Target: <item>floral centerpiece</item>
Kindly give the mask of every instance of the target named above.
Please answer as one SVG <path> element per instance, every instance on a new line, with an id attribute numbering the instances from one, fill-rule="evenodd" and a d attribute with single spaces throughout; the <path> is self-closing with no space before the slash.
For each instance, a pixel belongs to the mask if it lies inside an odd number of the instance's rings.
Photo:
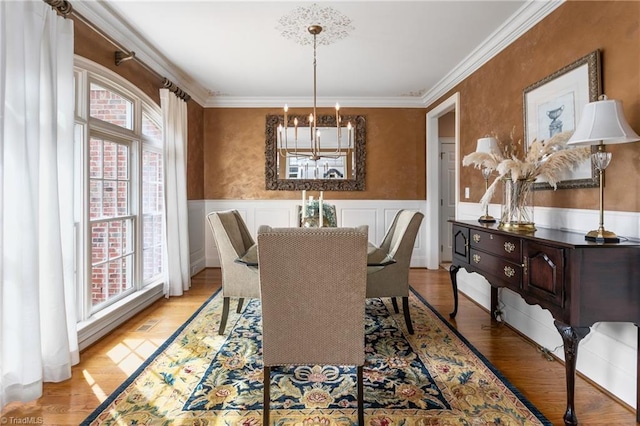
<path id="1" fill-rule="evenodd" d="M 497 176 L 487 189 L 480 202 L 483 209 L 487 207 L 500 183 L 504 184 L 504 196 L 500 226 L 506 228 L 533 230 L 533 218 L 528 209 L 532 207 L 529 200 L 533 189 L 533 182 L 547 182 L 555 190 L 567 171 L 573 170 L 580 164 L 589 158 L 590 152 L 590 147 L 568 148 L 566 144 L 573 132 L 563 132 L 555 135 L 546 141 L 534 140 L 520 159 L 517 154 L 522 141 L 514 142 L 514 128 L 510 135 L 510 143 L 503 147 L 501 152 L 474 152 L 465 156 L 463 160 L 463 166 L 473 165 L 477 168 L 484 169 L 496 170 Z"/>
<path id="2" fill-rule="evenodd" d="M 304 214 L 302 209 L 300 213 L 302 216 L 301 221 L 304 227 L 318 227 L 320 219 L 320 203 L 322 202 L 323 209 L 322 210 L 322 226 L 335 227 L 337 226 L 337 220 L 335 214 L 335 209 L 332 205 L 316 199 L 306 202 L 304 208 Z"/>

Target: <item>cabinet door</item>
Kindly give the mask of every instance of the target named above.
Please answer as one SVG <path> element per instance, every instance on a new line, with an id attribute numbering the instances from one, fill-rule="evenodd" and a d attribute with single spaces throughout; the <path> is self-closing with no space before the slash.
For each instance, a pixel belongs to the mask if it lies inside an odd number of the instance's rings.
<path id="1" fill-rule="evenodd" d="M 531 241 L 524 241 L 523 272 L 523 296 L 529 301 L 532 299 L 543 307 L 547 307 L 551 304 L 561 308 L 564 308 L 564 297 L 565 291 L 563 287 L 565 268 L 565 250 L 561 248 L 546 245 Z"/>
<path id="2" fill-rule="evenodd" d="M 453 227 L 452 252 L 454 261 L 459 261 L 465 263 L 469 263 L 469 228 L 454 225 Z"/>

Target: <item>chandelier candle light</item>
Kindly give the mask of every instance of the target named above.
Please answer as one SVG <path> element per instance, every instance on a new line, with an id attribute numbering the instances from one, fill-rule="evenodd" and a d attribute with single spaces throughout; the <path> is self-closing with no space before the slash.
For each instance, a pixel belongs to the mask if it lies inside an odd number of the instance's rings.
<path id="1" fill-rule="evenodd" d="M 313 35 L 313 112 L 308 115 L 310 144 L 308 148 L 305 146 L 303 151 L 298 145 L 299 140 L 298 135 L 298 130 L 299 122 L 296 116 L 293 121 L 293 140 L 292 148 L 289 144 L 288 127 L 289 129 L 288 105 L 284 105 L 284 118 L 283 123 L 278 125 L 278 143 L 280 155 L 284 157 L 298 157 L 307 158 L 315 162 L 316 176 L 317 177 L 318 162 L 321 158 L 336 159 L 341 157 L 343 148 L 340 109 L 340 105 L 336 103 L 335 108 L 336 130 L 336 146 L 335 150 L 323 150 L 321 144 L 321 133 L 318 127 L 317 102 L 317 37 L 323 30 L 322 26 L 318 25 L 312 25 L 308 27 L 308 32 Z M 353 127 L 350 121 L 347 124 L 347 143 L 345 147 L 348 153 L 353 147 Z"/>

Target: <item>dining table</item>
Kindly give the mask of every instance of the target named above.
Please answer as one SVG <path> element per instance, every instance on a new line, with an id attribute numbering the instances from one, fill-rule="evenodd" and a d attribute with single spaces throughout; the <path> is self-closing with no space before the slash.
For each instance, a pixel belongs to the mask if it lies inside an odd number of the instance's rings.
<path id="1" fill-rule="evenodd" d="M 381 249 L 373 243 L 368 242 L 367 255 L 367 272 L 371 273 L 381 269 L 390 264 L 396 263 L 395 259 L 389 255 L 387 251 Z M 238 257 L 235 261 L 246 265 L 250 267 L 258 267 L 258 244 L 253 244 L 242 256 Z"/>

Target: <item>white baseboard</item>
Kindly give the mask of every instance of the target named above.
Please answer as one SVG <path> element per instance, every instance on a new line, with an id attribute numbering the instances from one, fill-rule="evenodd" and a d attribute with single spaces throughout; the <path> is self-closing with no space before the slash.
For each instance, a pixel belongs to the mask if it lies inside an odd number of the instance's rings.
<path id="1" fill-rule="evenodd" d="M 579 346 L 577 365 L 578 371 L 632 407 L 636 407 L 637 331 L 635 325 L 628 323 L 596 323 Z M 529 305 L 516 293 L 504 289 L 500 291 L 500 301 L 503 305 L 504 321 L 540 345 L 554 352 L 560 359 L 564 359 L 564 351 L 561 346 L 562 340 L 554 325 L 552 315 L 538 306 Z M 536 226 L 561 229 L 584 233 L 596 227 L 599 221 L 599 212 L 595 210 L 563 209 L 535 207 L 534 212 Z M 461 270 L 458 275 L 458 287 L 461 292 L 488 310 L 490 306 L 490 287 L 487 281 L 479 275 Z M 640 233 L 640 213 L 630 212 L 605 212 L 605 222 L 619 235 L 636 239 Z M 478 203 L 459 203 L 457 217 L 462 220 L 475 220 L 483 213 Z M 500 214 L 500 205 L 490 205 L 490 214 L 498 218 Z"/>

